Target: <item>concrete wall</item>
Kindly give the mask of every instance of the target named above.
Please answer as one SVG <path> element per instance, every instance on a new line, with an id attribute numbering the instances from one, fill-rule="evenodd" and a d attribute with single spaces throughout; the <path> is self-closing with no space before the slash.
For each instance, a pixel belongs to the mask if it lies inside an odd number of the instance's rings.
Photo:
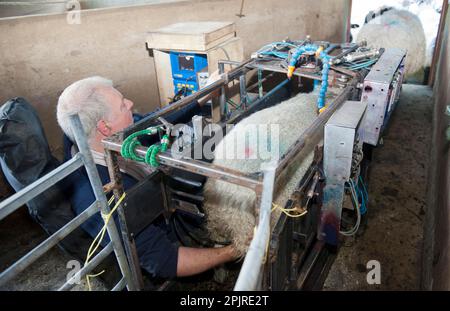
<path id="1" fill-rule="evenodd" d="M 432 136 L 432 147 L 430 155 L 430 169 L 428 173 L 428 181 L 427 185 L 428 193 L 428 200 L 427 212 L 424 226 L 424 251 L 423 256 L 422 283 L 423 289 L 444 290 L 450 290 L 450 169 L 450 159 L 449 142 L 446 138 L 446 131 L 450 124 L 450 118 L 445 115 L 446 106 L 450 104 L 450 86 L 449 82 L 450 74 L 450 14 L 447 13 L 445 27 L 442 38 L 442 44 L 436 74 L 434 89 L 434 106 Z"/>
<path id="2" fill-rule="evenodd" d="M 5 102 L 9 98 L 17 96 L 24 97 L 37 107 L 51 145 L 53 149 L 60 147 L 61 133 L 55 121 L 55 106 L 59 95 L 65 87 L 75 80 L 93 75 L 101 75 L 114 80 L 118 87 L 127 97 L 135 102 L 135 106 L 142 112 L 153 110 L 157 106 L 158 98 L 153 62 L 146 49 L 144 42 L 148 31 L 176 22 L 218 20 L 235 21 L 237 25 L 237 34 L 244 39 L 244 51 L 247 56 L 265 43 L 289 37 L 294 38 L 301 38 L 309 33 L 314 39 L 342 41 L 350 4 L 350 0 L 245 0 L 242 19 L 237 16 L 241 6 L 241 0 L 191 0 L 171 3 L 81 11 L 81 24 L 68 25 L 66 14 L 61 14 L 0 19 L 0 80 L 2 84 L 0 91 L 0 103 Z"/>
<path id="3" fill-rule="evenodd" d="M 42 14 L 57 13 L 61 13 L 66 11 L 66 3 L 62 2 L 54 3 L 44 3 L 42 2 L 34 4 L 30 4 L 30 0 L 16 0 L 12 1 L 8 0 L 0 0 L 0 18 L 7 17 L 18 16 L 31 15 Z M 9 4 L 5 4 L 6 1 Z M 26 4 L 20 4 L 24 2 Z M 12 2 L 16 4 L 12 4 Z"/>
<path id="4" fill-rule="evenodd" d="M 156 4 L 172 2 L 176 2 L 178 0 L 78 0 L 81 4 L 82 9 L 107 8 L 105 7 L 123 7 L 133 5 L 152 4 Z"/>

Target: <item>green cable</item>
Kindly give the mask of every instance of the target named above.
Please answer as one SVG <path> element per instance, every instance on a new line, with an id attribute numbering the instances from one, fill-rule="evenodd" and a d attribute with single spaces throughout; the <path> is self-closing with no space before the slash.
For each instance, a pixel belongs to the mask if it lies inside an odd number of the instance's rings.
<path id="1" fill-rule="evenodd" d="M 164 152 L 167 150 L 169 141 L 168 135 L 164 135 L 161 140 L 161 145 L 156 145 L 156 144 L 149 147 L 146 153 L 145 160 L 145 162 L 153 167 L 157 167 L 159 166 L 159 162 L 158 162 L 156 157 L 159 152 Z"/>
<path id="2" fill-rule="evenodd" d="M 164 135 L 161 141 L 162 146 L 152 145 L 147 151 L 145 158 L 137 155 L 135 151 L 137 147 L 141 145 L 140 141 L 136 138 L 142 135 L 152 135 L 157 133 L 160 127 L 154 127 L 138 131 L 128 136 L 123 142 L 121 149 L 121 153 L 122 157 L 136 161 L 141 162 L 145 162 L 155 167 L 160 166 L 156 159 L 157 153 L 161 150 L 166 151 L 169 140 L 167 135 Z"/>

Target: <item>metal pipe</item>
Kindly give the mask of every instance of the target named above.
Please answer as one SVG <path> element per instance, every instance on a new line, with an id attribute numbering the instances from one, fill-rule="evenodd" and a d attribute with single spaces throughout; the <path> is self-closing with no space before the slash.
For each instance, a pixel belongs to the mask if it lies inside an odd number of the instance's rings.
<path id="1" fill-rule="evenodd" d="M 106 258 L 113 250 L 112 243 L 108 243 L 106 247 L 102 249 L 100 253 L 99 253 L 87 264 L 68 280 L 67 279 L 66 283 L 59 288 L 58 291 L 65 291 L 69 290 L 75 286 L 77 280 L 80 280 L 100 264 L 100 262 Z"/>
<path id="2" fill-rule="evenodd" d="M 338 48 L 342 45 L 340 44 L 330 44 L 330 46 L 329 46 L 323 51 L 327 54 L 331 53 L 334 49 Z"/>
<path id="3" fill-rule="evenodd" d="M 220 100 L 220 120 L 222 120 L 226 115 L 228 111 L 227 112 L 225 108 L 226 106 L 226 100 L 225 85 L 222 85 L 220 89 L 220 97 L 219 102 Z M 219 63 L 218 65 L 219 69 L 219 74 L 223 74 L 225 70 L 224 69 L 224 65 L 223 63 Z"/>
<path id="4" fill-rule="evenodd" d="M 300 272 L 296 282 L 297 289 L 302 289 L 308 277 L 311 273 L 321 253 L 324 248 L 325 243 L 322 241 L 316 241 L 316 242 L 313 247 L 304 264 L 304 267 Z"/>
<path id="5" fill-rule="evenodd" d="M 263 90 L 263 86 L 262 75 L 263 71 L 260 69 L 258 69 L 258 92 L 259 98 L 262 98 L 264 94 Z"/>
<path id="6" fill-rule="evenodd" d="M 176 190 L 172 188 L 168 187 L 171 192 L 171 193 L 188 198 L 198 201 L 204 202 L 204 197 L 200 195 L 195 195 L 185 192 Z"/>
<path id="7" fill-rule="evenodd" d="M 247 106 L 247 96 L 246 83 L 246 79 L 245 75 L 241 75 L 239 78 L 239 83 L 240 81 L 239 87 L 240 85 L 240 102 L 243 106 L 245 110 Z"/>
<path id="8" fill-rule="evenodd" d="M 72 173 L 83 165 L 82 159 L 80 154 L 77 154 L 70 160 L 66 162 L 47 174 L 0 203 L 0 221 L 28 202 Z"/>
<path id="9" fill-rule="evenodd" d="M 163 116 L 171 112 L 176 111 L 193 102 L 215 91 L 220 88 L 224 85 L 229 83 L 229 81 L 235 79 L 249 71 L 246 67 L 248 63 L 253 60 L 249 59 L 241 64 L 237 67 L 230 71 L 223 74 L 221 78 L 196 92 L 188 96 L 183 98 L 176 102 L 172 104 L 168 105 L 157 111 L 149 118 L 145 118 L 119 133 L 115 135 L 121 137 L 125 134 L 128 135 L 133 132 L 146 128 L 155 120 L 159 117 Z"/>
<path id="10" fill-rule="evenodd" d="M 362 52 L 355 55 L 348 55 L 342 58 L 346 62 L 351 62 L 359 60 L 366 58 L 368 58 L 380 55 L 380 50 L 376 49 L 378 50 L 370 50 L 366 52 Z"/>
<path id="11" fill-rule="evenodd" d="M 239 66 L 243 63 L 241 62 L 229 60 L 219 60 L 218 63 L 218 65 L 223 64 L 237 66 Z"/>
<path id="12" fill-rule="evenodd" d="M 263 78 L 262 78 L 260 82 L 261 84 L 267 81 L 268 79 L 273 77 L 274 75 L 273 71 L 272 73 L 271 73 L 267 75 Z M 259 82 L 260 81 L 256 82 L 248 87 L 247 90 L 248 92 L 252 90 L 257 87 L 258 87 L 259 90 Z"/>
<path id="13" fill-rule="evenodd" d="M 276 163 L 271 162 L 267 166 L 264 171 L 263 189 L 261 203 L 260 207 L 259 222 L 255 235 L 252 240 L 234 288 L 235 291 L 240 291 L 257 290 L 260 288 L 261 274 L 260 274 L 270 235 L 270 223 L 275 176 L 276 167 Z"/>
<path id="14" fill-rule="evenodd" d="M 125 250 L 128 260 L 131 272 L 131 276 L 138 286 L 135 290 L 142 290 L 144 286 L 143 279 L 134 240 L 130 234 L 122 204 L 120 204 L 117 209 L 118 218 L 120 231 L 125 248 Z M 115 186 L 113 192 L 116 202 L 118 202 L 123 194 L 123 190 L 122 177 L 116 155 L 111 150 L 105 149 L 106 161 L 111 182 L 113 182 Z"/>
<path id="15" fill-rule="evenodd" d="M 114 287 L 111 291 L 119 291 L 123 290 L 124 286 L 125 288 L 126 282 L 126 280 L 123 276 L 121 279 Z"/>
<path id="16" fill-rule="evenodd" d="M 258 99 L 254 102 L 252 104 L 250 108 L 242 113 L 227 121 L 229 122 L 227 123 L 234 124 L 238 122 L 250 114 L 256 109 L 257 109 L 259 104 L 273 95 L 277 92 L 283 87 L 291 81 L 292 80 L 286 79 L 285 79 L 272 89 L 263 96 L 263 98 Z"/>
<path id="17" fill-rule="evenodd" d="M 251 175 L 243 173 L 239 171 L 219 166 L 202 161 L 185 158 L 177 159 L 173 157 L 167 152 L 157 154 L 157 156 L 159 163 L 171 167 L 173 167 L 205 176 L 214 178 L 232 183 L 246 187 L 255 190 L 262 188 L 262 183 L 260 180 L 252 178 Z M 103 143 L 109 149 L 120 153 L 121 144 L 117 142 L 104 140 Z M 134 151 L 141 156 L 145 156 L 147 148 L 139 147 Z"/>
<path id="18" fill-rule="evenodd" d="M 110 209 L 107 203 L 106 197 L 102 189 L 100 178 L 86 139 L 82 124 L 78 115 L 70 115 L 70 121 L 72 130 L 79 149 L 83 157 L 83 161 L 96 199 L 99 203 L 102 214 L 106 215 L 110 213 Z M 127 286 L 129 290 L 136 290 L 137 284 L 133 280 L 131 275 L 130 268 L 127 261 L 121 240 L 114 221 L 112 221 L 107 223 L 107 231 L 111 241 L 113 244 L 114 251 L 121 271 L 127 282 Z"/>
<path id="19" fill-rule="evenodd" d="M 0 286 L 5 284 L 35 261 L 58 243 L 90 217 L 96 213 L 99 209 L 98 201 L 93 203 L 93 204 L 76 217 L 69 222 L 64 226 L 24 256 L 3 272 L 0 275 Z"/>
<path id="20" fill-rule="evenodd" d="M 337 55 L 333 57 L 333 58 L 331 61 L 331 65 L 333 65 L 337 64 L 341 62 L 343 57 L 353 52 L 359 48 L 359 47 L 363 45 L 362 43 L 360 44 L 356 44 L 353 46 L 349 48 Z"/>

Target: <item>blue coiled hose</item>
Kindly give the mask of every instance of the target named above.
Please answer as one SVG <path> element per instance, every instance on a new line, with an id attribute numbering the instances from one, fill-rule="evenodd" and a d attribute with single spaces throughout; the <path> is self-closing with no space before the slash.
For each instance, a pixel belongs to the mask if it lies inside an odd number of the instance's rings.
<path id="1" fill-rule="evenodd" d="M 317 106 L 319 110 L 325 107 L 326 91 L 327 93 L 328 83 L 328 76 L 330 68 L 330 61 L 331 57 L 324 52 L 322 52 L 319 54 L 323 64 L 322 73 L 322 79 L 321 88 L 319 92 L 319 98 L 318 96 Z"/>
<path id="2" fill-rule="evenodd" d="M 323 65 L 322 72 L 322 78 L 321 87 L 319 92 L 319 96 L 317 102 L 317 108 L 320 110 L 325 107 L 325 102 L 328 85 L 328 76 L 330 68 L 330 64 L 329 64 L 331 57 L 325 52 L 327 51 L 323 51 L 319 53 L 319 57 L 322 61 Z M 300 47 L 296 49 L 292 55 L 291 59 L 289 63 L 288 72 L 289 79 L 292 75 L 292 74 L 295 69 L 296 64 L 300 56 L 306 52 L 315 52 L 320 48 L 316 45 L 312 44 L 308 44 Z"/>

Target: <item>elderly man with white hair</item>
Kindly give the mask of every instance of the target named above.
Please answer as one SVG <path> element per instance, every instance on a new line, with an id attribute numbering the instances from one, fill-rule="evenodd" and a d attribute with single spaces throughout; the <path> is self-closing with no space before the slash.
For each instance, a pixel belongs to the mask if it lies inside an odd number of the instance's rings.
<path id="1" fill-rule="evenodd" d="M 60 96 L 57 107 L 57 119 L 60 126 L 69 139 L 73 142 L 73 136 L 68 120 L 69 115 L 78 113 L 83 126 L 103 184 L 109 183 L 109 175 L 105 163 L 103 146 L 101 140 L 133 124 L 133 116 L 132 112 L 133 102 L 125 98 L 118 90 L 113 87 L 112 81 L 101 77 L 90 77 L 76 82 L 67 87 Z M 173 239 L 163 220 L 159 220 L 150 225 L 135 237 L 136 245 L 141 267 L 155 277 L 172 278 L 176 276 L 188 276 L 200 273 L 223 263 L 236 259 L 236 254 L 234 249 L 231 245 L 218 248 L 193 248 L 181 246 Z M 87 208 L 94 200 L 94 196 L 84 169 L 76 172 L 72 179 L 71 199 L 72 207 L 78 215 Z M 129 188 L 145 176 L 145 169 L 139 168 L 122 159 L 122 166 L 126 173 L 122 174 L 125 189 Z M 81 226 L 94 238 L 103 225 L 99 212 Z M 103 243 L 103 247 L 109 240 L 108 236 Z"/>

